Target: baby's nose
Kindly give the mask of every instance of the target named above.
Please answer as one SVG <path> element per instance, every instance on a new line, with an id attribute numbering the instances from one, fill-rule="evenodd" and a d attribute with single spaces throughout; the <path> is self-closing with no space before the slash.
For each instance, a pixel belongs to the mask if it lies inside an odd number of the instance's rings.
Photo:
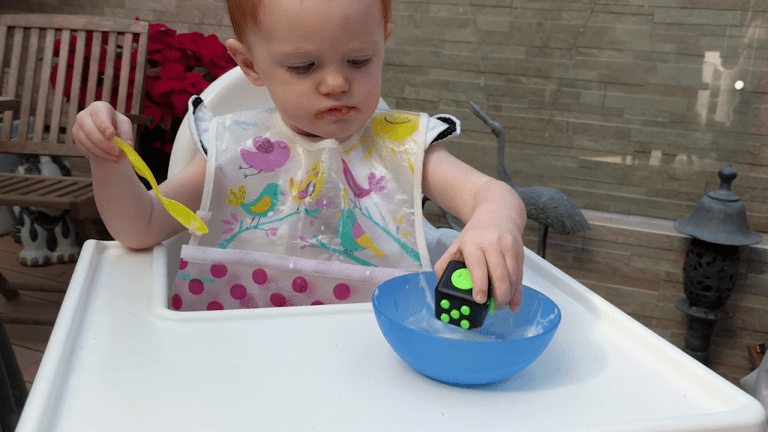
<path id="1" fill-rule="evenodd" d="M 320 85 L 320 93 L 327 95 L 333 95 L 343 93 L 349 91 L 349 81 L 346 75 L 340 71 L 328 70 L 323 76 Z"/>

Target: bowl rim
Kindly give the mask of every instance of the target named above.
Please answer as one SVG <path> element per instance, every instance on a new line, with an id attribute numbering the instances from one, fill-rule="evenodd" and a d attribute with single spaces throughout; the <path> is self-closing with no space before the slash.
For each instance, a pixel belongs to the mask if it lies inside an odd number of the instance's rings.
<path id="1" fill-rule="evenodd" d="M 554 307 L 556 312 L 556 321 L 545 330 L 532 336 L 522 338 L 510 339 L 477 340 L 473 339 L 461 339 L 462 343 L 490 344 L 496 343 L 501 344 L 507 343 L 518 340 L 528 340 L 537 339 L 542 337 L 557 330 L 562 320 L 562 311 L 554 300 L 540 291 L 525 284 L 521 288 L 531 290 L 548 300 Z M 425 336 L 444 338 L 442 337 L 425 331 L 421 329 L 411 327 L 393 319 L 382 310 L 375 299 L 376 294 L 379 290 L 380 286 L 394 279 L 425 273 L 425 274 L 434 273 L 433 271 L 425 271 L 396 276 L 387 280 L 375 288 L 372 294 L 372 304 L 377 320 L 381 317 L 394 324 Z M 514 311 L 509 313 L 515 314 Z M 380 330 L 382 330 L 379 323 Z"/>

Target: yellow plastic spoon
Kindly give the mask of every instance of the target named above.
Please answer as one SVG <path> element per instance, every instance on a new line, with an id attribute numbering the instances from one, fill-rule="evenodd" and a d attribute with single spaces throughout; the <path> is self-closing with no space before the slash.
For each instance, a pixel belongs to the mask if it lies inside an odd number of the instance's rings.
<path id="1" fill-rule="evenodd" d="M 183 225 L 197 234 L 204 234 L 208 233 L 208 227 L 197 215 L 184 205 L 174 200 L 162 196 L 159 190 L 158 185 L 152 173 L 146 164 L 134 149 L 119 137 L 115 136 L 113 141 L 125 154 L 136 172 L 150 183 L 156 195 L 161 203 L 171 215 Z"/>

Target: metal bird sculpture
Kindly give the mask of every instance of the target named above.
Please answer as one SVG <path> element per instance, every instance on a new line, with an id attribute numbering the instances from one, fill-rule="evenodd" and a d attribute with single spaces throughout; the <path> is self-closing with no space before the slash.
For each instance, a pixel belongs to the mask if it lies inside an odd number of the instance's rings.
<path id="1" fill-rule="evenodd" d="M 506 143 L 504 130 L 500 124 L 492 120 L 474 103 L 470 101 L 470 110 L 488 126 L 491 131 L 497 138 L 498 163 L 497 172 L 499 179 L 510 185 L 518 194 L 525 205 L 528 218 L 537 222 L 539 226 L 538 237 L 537 254 L 545 258 L 548 231 L 550 227 L 558 234 L 574 234 L 589 230 L 590 226 L 577 204 L 569 197 L 559 190 L 543 186 L 520 187 L 511 180 L 504 166 L 505 149 Z M 460 230 L 456 222 L 450 214 L 444 212 L 447 221 L 452 228 Z"/>

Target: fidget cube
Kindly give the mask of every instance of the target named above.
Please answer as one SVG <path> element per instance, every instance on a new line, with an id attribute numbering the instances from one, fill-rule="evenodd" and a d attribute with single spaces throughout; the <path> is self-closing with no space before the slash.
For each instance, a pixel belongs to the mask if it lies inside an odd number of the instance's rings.
<path id="1" fill-rule="evenodd" d="M 472 280 L 468 270 L 463 262 L 454 260 L 449 263 L 435 289 L 435 316 L 442 321 L 466 329 L 472 329 L 481 327 L 489 310 L 493 311 L 493 302 L 490 282 L 488 289 L 488 302 L 481 304 L 475 302 L 472 297 Z"/>

